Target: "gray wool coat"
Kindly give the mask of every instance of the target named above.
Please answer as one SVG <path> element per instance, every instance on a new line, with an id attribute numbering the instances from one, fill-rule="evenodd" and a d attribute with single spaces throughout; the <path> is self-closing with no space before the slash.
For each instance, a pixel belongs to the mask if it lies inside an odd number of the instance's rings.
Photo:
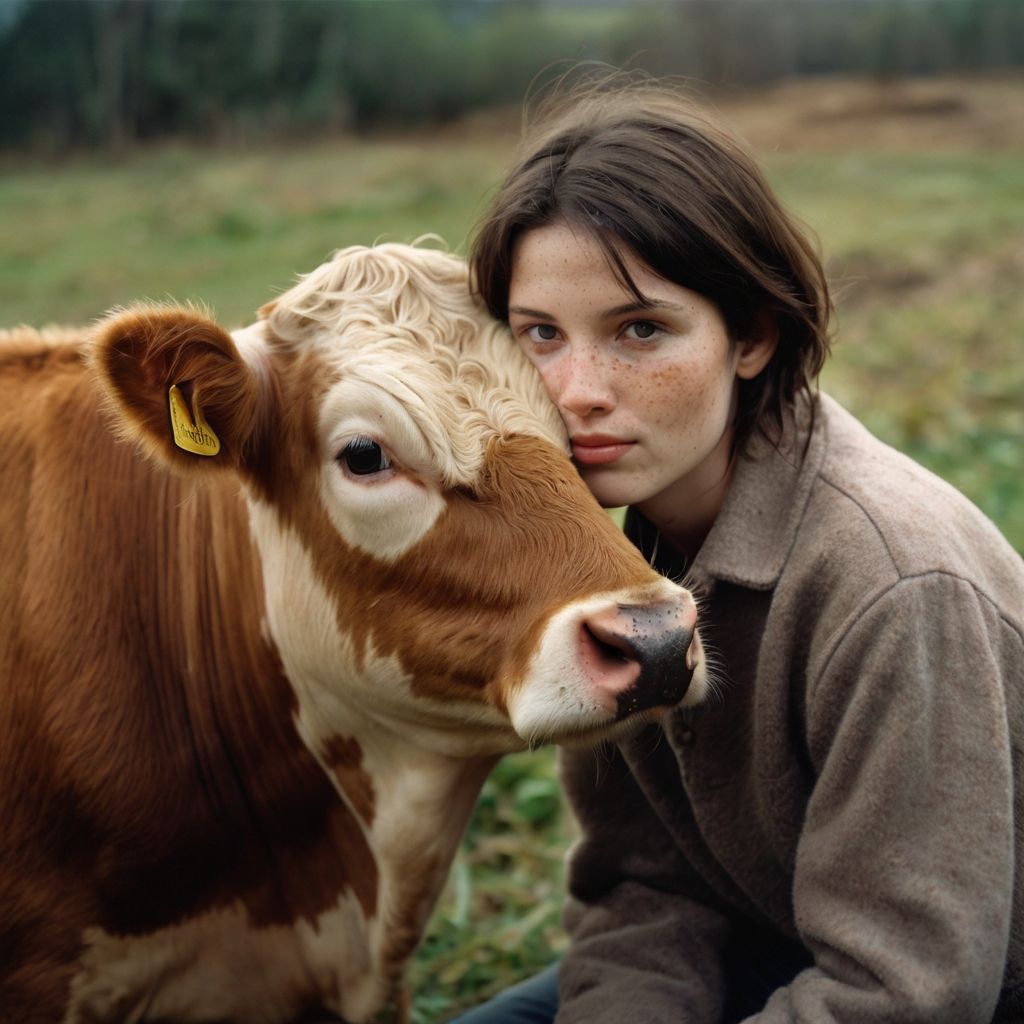
<path id="1" fill-rule="evenodd" d="M 765 445 L 739 462 L 724 507 L 689 573 L 703 591 L 702 624 L 722 666 L 719 692 L 693 711 L 674 713 L 611 750 L 562 753 L 563 778 L 583 832 L 570 860 L 569 950 L 562 964 L 559 1024 L 706 1024 L 734 1018 L 763 961 L 787 966 L 781 981 L 768 987 L 746 1019 L 757 1024 L 963 1024 L 1024 1019 L 1024 563 L 988 520 L 953 488 L 873 437 L 832 399 L 821 395 L 812 428 L 791 426 L 779 451 Z M 626 527 L 643 550 L 652 551 L 654 527 L 632 514 Z M 655 563 L 669 574 L 680 572 L 663 541 Z"/>

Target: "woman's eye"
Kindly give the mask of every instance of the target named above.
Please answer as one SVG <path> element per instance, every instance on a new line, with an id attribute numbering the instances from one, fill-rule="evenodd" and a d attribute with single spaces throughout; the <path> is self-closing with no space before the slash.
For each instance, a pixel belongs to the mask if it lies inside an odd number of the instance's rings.
<path id="1" fill-rule="evenodd" d="M 539 324 L 533 326 L 528 329 L 527 333 L 530 339 L 536 342 L 549 342 L 557 339 L 557 330 L 553 325 L 547 324 Z"/>
<path id="2" fill-rule="evenodd" d="M 358 437 L 348 443 L 342 452 L 340 458 L 352 474 L 362 476 L 383 472 L 391 467 L 391 463 L 378 443 L 367 437 Z"/>
<path id="3" fill-rule="evenodd" d="M 654 323 L 647 321 L 635 321 L 627 326 L 627 332 L 630 332 L 632 337 L 641 340 L 647 340 L 655 336 L 659 332 L 659 327 Z"/>

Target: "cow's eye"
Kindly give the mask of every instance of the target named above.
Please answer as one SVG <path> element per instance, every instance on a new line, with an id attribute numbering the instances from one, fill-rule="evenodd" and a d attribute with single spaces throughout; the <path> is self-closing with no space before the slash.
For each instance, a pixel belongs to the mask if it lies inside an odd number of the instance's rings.
<path id="1" fill-rule="evenodd" d="M 342 452 L 340 457 L 349 471 L 354 475 L 365 476 L 383 472 L 391 467 L 391 463 L 378 443 L 367 437 L 357 437 L 348 443 Z"/>

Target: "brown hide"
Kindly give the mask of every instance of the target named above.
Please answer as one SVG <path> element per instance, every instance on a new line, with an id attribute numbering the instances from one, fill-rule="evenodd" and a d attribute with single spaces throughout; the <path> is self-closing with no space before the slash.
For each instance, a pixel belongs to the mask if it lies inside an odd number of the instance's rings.
<path id="1" fill-rule="evenodd" d="M 58 1020 L 82 928 L 94 924 L 113 934 L 139 934 L 240 898 L 257 924 L 312 919 L 349 886 L 369 913 L 376 898 L 376 865 L 357 824 L 293 730 L 293 697 L 273 648 L 261 635 L 261 581 L 236 480 L 227 474 L 198 485 L 168 475 L 140 460 L 132 446 L 114 440 L 75 348 L 27 344 L 0 348 L 0 567 L 0 877 L 0 1002 L 5 1020 Z"/>

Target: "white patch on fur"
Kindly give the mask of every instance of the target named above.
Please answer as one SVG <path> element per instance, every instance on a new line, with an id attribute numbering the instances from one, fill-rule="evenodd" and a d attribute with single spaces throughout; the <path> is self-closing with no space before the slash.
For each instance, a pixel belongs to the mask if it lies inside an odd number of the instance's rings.
<path id="1" fill-rule="evenodd" d="M 413 693 L 410 678 L 395 657 L 383 657 L 368 649 L 358 670 L 354 643 L 338 627 L 335 608 L 298 536 L 279 520 L 273 508 L 257 500 L 250 500 L 253 531 L 262 554 L 269 629 L 298 698 L 296 727 L 304 743 L 318 759 L 342 800 L 351 802 L 324 755 L 332 739 L 355 737 L 361 750 L 360 766 L 372 781 L 374 805 L 372 824 L 368 829 L 353 807 L 379 868 L 378 913 L 367 925 L 368 954 L 374 969 L 384 970 L 396 926 L 422 928 L 439 892 L 486 773 L 498 755 L 522 748 L 506 717 L 490 705 L 430 699 Z"/>
<path id="2" fill-rule="evenodd" d="M 531 746 L 541 743 L 580 740 L 593 742 L 600 738 L 609 738 L 635 727 L 643 718 L 616 724 L 613 714 L 594 697 L 578 654 L 578 637 L 581 624 L 588 616 L 597 614 L 611 605 L 647 604 L 658 598 L 646 585 L 641 598 L 627 590 L 594 595 L 568 604 L 549 619 L 521 684 L 508 697 L 509 714 L 515 731 Z M 690 707 L 702 701 L 708 689 L 706 664 L 702 656 L 694 670 L 690 685 L 680 707 Z M 666 600 L 673 599 L 683 591 L 665 578 L 659 585 Z"/>
<path id="3" fill-rule="evenodd" d="M 241 357 L 253 374 L 265 402 L 269 398 L 272 372 L 270 364 L 270 355 L 266 335 L 266 324 L 262 321 L 258 321 L 248 326 L 231 332 L 231 337 Z"/>
<path id="4" fill-rule="evenodd" d="M 421 934 L 442 889 L 482 785 L 496 758 L 451 758 L 380 734 L 359 737 L 363 753 L 362 765 L 374 782 L 375 813 L 369 839 L 379 865 L 379 915 L 371 924 L 374 954 L 394 960 L 394 949 L 388 944 L 398 935 Z"/>
<path id="5" fill-rule="evenodd" d="M 97 928 L 87 929 L 80 971 L 73 977 L 64 1024 L 104 1021 L 121 1024 L 147 1020 L 172 1020 L 184 1023 L 226 1019 L 243 1020 L 253 1024 L 276 1024 L 294 1019 L 312 997 L 351 1022 L 363 1022 L 374 1014 L 385 996 L 381 979 L 368 957 L 363 916 L 355 897 L 345 892 L 336 907 L 320 915 L 314 923 L 301 920 L 293 925 L 256 927 L 240 902 L 143 937 L 112 936 Z"/>
<path id="6" fill-rule="evenodd" d="M 329 460 L 321 477 L 321 498 L 331 520 L 341 537 L 349 544 L 382 560 L 393 560 L 412 548 L 433 526 L 446 507 L 437 482 L 438 472 L 427 443 L 401 402 L 381 387 L 348 378 L 331 388 L 321 411 L 321 430 Z M 393 467 L 381 473 L 355 477 L 345 469 L 343 453 L 347 445 L 358 438 L 367 438 L 379 444 Z"/>
<path id="7" fill-rule="evenodd" d="M 353 640 L 339 627 L 335 605 L 315 571 L 311 556 L 294 530 L 282 524 L 273 508 L 257 499 L 249 499 L 252 530 L 261 554 L 268 626 L 299 701 L 299 730 L 314 753 L 335 736 L 382 736 L 399 748 L 410 745 L 448 756 L 461 757 L 505 753 L 519 747 L 507 719 L 499 710 L 484 703 L 433 699 L 413 693 L 411 680 L 396 657 L 375 655 L 371 643 L 359 669 Z"/>
<path id="8" fill-rule="evenodd" d="M 264 366 L 267 353 L 266 346 L 266 328 L 263 321 L 257 321 L 249 326 L 231 331 L 231 336 L 240 354 L 247 364 L 255 368 Z"/>

